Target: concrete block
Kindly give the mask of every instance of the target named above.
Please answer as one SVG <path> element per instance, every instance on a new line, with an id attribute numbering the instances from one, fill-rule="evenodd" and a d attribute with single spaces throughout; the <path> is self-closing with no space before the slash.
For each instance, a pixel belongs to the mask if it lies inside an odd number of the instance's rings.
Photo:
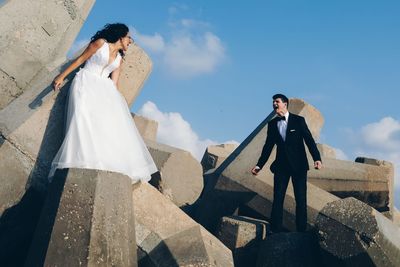
<path id="1" fill-rule="evenodd" d="M 36 1 L 22 0 L 15 0 L 4 3 L 0 8 L 0 72 L 5 75 L 0 81 L 0 97 L 2 100 L 0 110 L 4 108 L 24 91 L 28 90 L 30 84 L 40 72 L 45 71 L 49 74 L 58 64 L 54 65 L 53 61 L 60 62 L 65 61 L 65 55 L 75 38 L 95 1 L 93 0 L 67 1 L 52 1 L 40 0 Z"/>
<path id="2" fill-rule="evenodd" d="M 317 143 L 317 147 L 320 153 L 321 157 L 332 158 L 336 159 L 336 152 L 334 148 L 328 145 L 324 144 Z M 308 150 L 307 151 L 309 154 Z"/>
<path id="3" fill-rule="evenodd" d="M 362 163 L 377 166 L 390 166 L 393 164 L 389 162 L 388 161 L 371 158 L 363 157 L 357 157 L 355 160 L 355 162 L 360 163 Z"/>
<path id="4" fill-rule="evenodd" d="M 320 111 L 318 110 L 313 106 L 305 102 L 304 100 L 296 98 L 293 98 L 289 100 L 289 112 L 299 115 L 304 117 L 309 128 L 315 140 L 319 140 L 320 132 L 324 123 L 324 119 Z"/>
<path id="5" fill-rule="evenodd" d="M 6 209 L 18 203 L 28 187 L 33 186 L 40 190 L 45 191 L 48 182 L 47 177 L 51 162 L 63 140 L 64 118 L 66 91 L 62 91 L 59 95 L 52 95 L 45 99 L 41 106 L 36 109 L 30 109 L 29 106 L 33 99 L 24 94 L 9 105 L 4 109 L 0 111 L 0 132 L 3 137 L 4 141 L 0 148 L 0 158 L 6 159 L 0 165 L 0 182 L 14 189 L 10 190 L 5 187 L 0 187 L 0 214 Z"/>
<path id="6" fill-rule="evenodd" d="M 57 172 L 51 185 L 42 212 L 25 266 L 137 266 L 134 220 L 133 214 L 131 180 L 127 176 L 117 173 L 83 169 L 70 169 Z"/>
<path id="7" fill-rule="evenodd" d="M 215 237 L 194 221 L 173 203 L 149 184 L 145 183 L 134 184 L 132 194 L 133 198 L 135 219 L 136 235 L 136 241 L 141 257 L 139 260 L 139 266 L 228 266 L 233 266 L 233 260 L 231 251 L 226 247 Z"/>
<path id="8" fill-rule="evenodd" d="M 136 126 L 139 132 L 143 138 L 155 142 L 157 137 L 158 123 L 157 121 L 149 119 L 145 117 L 132 113 L 131 114 L 134 120 Z"/>
<path id="9" fill-rule="evenodd" d="M 396 208 L 393 212 L 392 221 L 393 219 L 394 224 L 398 226 L 399 228 L 400 226 L 400 213 Z"/>
<path id="10" fill-rule="evenodd" d="M 270 230 L 270 226 L 268 222 L 252 218 L 241 216 L 228 216 L 222 218 L 220 226 L 216 236 L 232 251 L 235 263 L 235 266 L 255 266 L 260 242 L 266 238 L 267 234 Z"/>
<path id="11" fill-rule="evenodd" d="M 262 241 L 258 255 L 257 262 L 254 266 L 261 267 L 273 267 L 278 266 L 297 267 L 301 266 L 308 267 L 318 267 L 323 266 L 321 260 L 319 249 L 318 241 L 314 233 L 301 233 L 293 232 L 291 233 L 284 233 L 274 234 L 268 237 L 265 241 Z"/>
<path id="12" fill-rule="evenodd" d="M 221 144 L 217 145 L 212 145 L 208 146 L 205 152 L 201 161 L 204 173 L 211 169 L 217 168 L 238 146 L 237 144 Z"/>
<path id="13" fill-rule="evenodd" d="M 163 144 L 153 142 L 149 140 L 145 140 L 148 149 L 159 171 L 160 175 L 153 176 L 151 183 L 163 194 L 178 206 L 181 207 L 192 204 L 198 199 L 203 189 L 203 184 L 202 169 L 200 163 L 192 156 L 190 152 L 186 151 Z"/>
<path id="14" fill-rule="evenodd" d="M 327 204 L 320 212 L 316 221 L 316 228 L 318 232 L 323 259 L 325 266 L 400 266 L 400 229 L 384 216 L 371 207 L 362 202 L 352 198 L 347 198 Z"/>
<path id="15" fill-rule="evenodd" d="M 0 70 L 0 88 L 2 88 L 0 92 L 0 110 L 4 108 L 6 106 L 13 100 L 23 93 L 23 90 L 16 84 L 15 80 L 8 75 L 4 72 Z"/>
<path id="16" fill-rule="evenodd" d="M 144 52 L 142 48 L 134 44 L 128 50 L 121 66 L 121 70 L 119 82 L 118 87 L 125 98 L 129 106 L 133 103 L 140 92 L 142 87 L 150 74 L 152 69 L 152 62 L 148 55 Z"/>
<path id="17" fill-rule="evenodd" d="M 1 177 L 1 181 L 2 185 L 0 191 L 0 217 L 5 210 L 15 205 L 22 197 L 25 193 L 26 190 L 27 180 L 31 171 L 33 167 L 33 162 L 29 159 L 19 150 L 8 141 L 4 141 L 0 148 L 0 169 L 2 170 Z"/>
<path id="18" fill-rule="evenodd" d="M 308 181 L 313 184 L 341 198 L 350 197 L 354 197 L 364 202 L 382 212 L 393 210 L 394 197 L 393 188 L 394 180 L 394 168 L 392 164 L 387 161 L 380 165 L 373 164 L 366 164 L 329 158 L 323 158 L 323 170 L 317 170 L 311 169 L 308 174 Z M 313 160 L 309 159 L 310 165 Z"/>

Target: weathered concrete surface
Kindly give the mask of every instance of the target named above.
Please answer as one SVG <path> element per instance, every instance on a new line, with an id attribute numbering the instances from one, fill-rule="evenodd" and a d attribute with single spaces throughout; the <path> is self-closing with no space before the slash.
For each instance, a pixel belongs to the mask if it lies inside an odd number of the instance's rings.
<path id="1" fill-rule="evenodd" d="M 363 157 L 357 157 L 355 160 L 355 162 L 367 164 L 377 166 L 383 166 L 392 165 L 392 163 L 388 162 L 388 161 L 371 158 Z"/>
<path id="2" fill-rule="evenodd" d="M 223 267 L 228 266 L 233 266 L 233 260 L 231 251 L 226 247 L 215 237 L 194 221 L 173 203 L 149 184 L 145 183 L 134 184 L 132 193 L 134 206 L 136 237 L 136 241 L 138 248 L 139 266 L 219 266 Z"/>
<path id="3" fill-rule="evenodd" d="M 217 235 L 217 236 L 226 246 L 232 250 L 244 247 L 254 240 L 258 240 L 257 241 L 265 239 L 269 230 L 269 223 L 265 221 L 243 216 L 227 216 L 222 218 Z"/>
<path id="4" fill-rule="evenodd" d="M 144 52 L 145 51 L 134 43 L 128 50 L 121 66 L 121 70 L 120 77 L 118 85 L 119 90 L 124 96 L 129 106 L 132 105 L 136 98 L 139 94 L 144 83 L 147 79 L 151 72 L 152 68 L 152 62 L 148 55 Z"/>
<path id="5" fill-rule="evenodd" d="M 320 241 L 320 246 L 323 251 L 323 261 L 326 266 L 400 266 L 400 228 L 396 227 L 391 221 L 371 207 L 362 202 L 352 198 L 348 198 L 329 203 L 323 208 L 317 218 L 316 225 Z"/>
<path id="6" fill-rule="evenodd" d="M 208 146 L 205 152 L 201 161 L 202 166 L 203 168 L 203 172 L 207 172 L 208 170 L 216 168 L 221 165 L 221 163 L 239 146 L 236 144 L 220 144 L 218 145 L 212 145 Z"/>
<path id="7" fill-rule="evenodd" d="M 200 163 L 192 156 L 190 152 L 186 151 L 163 144 L 153 142 L 149 140 L 145 140 L 148 149 L 159 171 L 160 175 L 153 177 L 151 182 L 159 191 L 180 207 L 192 204 L 198 199 L 203 189 L 203 184 L 202 169 Z"/>
<path id="8" fill-rule="evenodd" d="M 216 236 L 232 251 L 235 263 L 235 266 L 255 266 L 260 242 L 266 238 L 270 228 L 269 223 L 265 221 L 242 216 L 228 216 L 222 218 L 220 226 Z"/>
<path id="9" fill-rule="evenodd" d="M 273 179 L 270 173 L 269 167 L 275 157 L 275 152 L 273 151 L 268 162 L 256 177 L 249 172 L 257 162 L 266 138 L 268 121 L 273 118 L 274 113 L 271 113 L 240 145 L 207 179 L 209 180 L 204 190 L 201 201 L 199 202 L 195 217 L 197 221 L 207 228 L 211 232 L 215 232 L 217 224 L 221 217 L 231 215 L 239 208 L 245 207 L 262 218 L 267 219 L 269 218 L 272 205 L 273 195 Z M 308 225 L 313 226 L 316 217 L 318 213 L 326 204 L 339 198 L 309 183 L 308 184 Z M 290 183 L 289 185 L 284 205 L 283 223 L 284 227 L 291 230 L 295 230 L 295 203 L 293 189 Z M 303 110 L 300 110 L 299 114 L 303 114 Z"/>
<path id="10" fill-rule="evenodd" d="M 48 74 L 60 64 L 65 61 L 65 54 L 68 51 L 93 5 L 95 0 L 65 1 L 53 1 L 39 0 L 35 1 L 25 0 L 15 0 L 4 3 L 0 8 L 0 110 L 28 89 L 31 82 L 39 73 L 44 72 Z"/>
<path id="11" fill-rule="evenodd" d="M 400 227 L 400 212 L 395 208 L 393 212 L 392 219 L 395 225 L 398 225 L 396 226 Z"/>
<path id="12" fill-rule="evenodd" d="M 8 208 L 15 204 L 15 198 L 20 199 L 25 192 L 25 188 L 26 180 L 30 173 L 33 167 L 33 162 L 25 157 L 26 156 L 19 151 L 11 144 L 6 140 L 0 147 L 0 169 L 2 170 L 1 179 L 2 184 L 0 192 L 0 215 Z"/>
<path id="13" fill-rule="evenodd" d="M 256 267 L 274 267 L 278 266 L 293 267 L 318 267 L 323 266 L 321 260 L 317 237 L 312 233 L 301 233 L 294 232 L 290 233 L 284 233 L 274 234 L 270 236 L 264 241 L 262 241 L 259 252 Z"/>
<path id="14" fill-rule="evenodd" d="M 329 158 L 322 158 L 323 166 L 323 170 L 317 170 L 311 169 L 308 174 L 308 181 L 313 184 L 341 198 L 350 197 L 354 197 L 370 205 L 380 211 L 390 211 L 393 209 L 394 197 L 393 193 L 394 173 L 394 168 L 392 164 L 383 160 L 381 165 L 362 164 L 362 163 L 340 160 Z M 312 159 L 309 159 L 310 166 L 312 166 Z"/>
<path id="15" fill-rule="evenodd" d="M 6 186 L 0 188 L 0 215 L 6 209 L 16 204 L 21 198 L 28 187 L 33 186 L 44 191 L 47 185 L 47 175 L 51 161 L 62 141 L 63 137 L 64 122 L 63 121 L 66 90 L 57 95 L 49 96 L 39 108 L 25 113 L 26 119 L 19 115 L 29 109 L 29 103 L 26 98 L 26 93 L 17 99 L 0 112 L 0 131 L 4 141 L 0 148 L 0 182 Z"/>
<path id="16" fill-rule="evenodd" d="M 315 140 L 319 139 L 320 133 L 321 130 L 324 123 L 324 119 L 320 111 L 318 110 L 313 106 L 307 103 L 303 100 L 301 99 L 293 98 L 289 100 L 289 112 L 299 115 L 304 117 L 311 133 Z"/>
<path id="17" fill-rule="evenodd" d="M 156 141 L 158 126 L 158 122 L 136 114 L 132 113 L 131 114 L 134 120 L 136 126 L 139 132 L 143 138 L 152 141 Z"/>
<path id="18" fill-rule="evenodd" d="M 336 158 L 336 152 L 334 148 L 328 145 L 324 144 L 317 143 L 317 147 L 320 153 L 321 157 L 332 158 Z"/>
<path id="19" fill-rule="evenodd" d="M 137 266 L 134 220 L 133 214 L 131 181 L 129 177 L 118 173 L 80 169 L 71 169 L 57 172 L 49 191 L 25 266 Z"/>

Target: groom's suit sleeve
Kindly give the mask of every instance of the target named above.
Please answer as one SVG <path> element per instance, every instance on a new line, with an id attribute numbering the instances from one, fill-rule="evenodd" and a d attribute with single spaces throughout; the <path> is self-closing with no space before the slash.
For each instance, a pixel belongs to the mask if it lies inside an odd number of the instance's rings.
<path id="1" fill-rule="evenodd" d="M 272 124 L 274 123 L 269 122 L 268 125 L 267 136 L 266 141 L 263 147 L 261 155 L 258 161 L 256 166 L 260 167 L 261 170 L 269 158 L 269 157 L 275 144 L 275 139 L 273 135 Z"/>
<path id="2" fill-rule="evenodd" d="M 301 117 L 300 123 L 302 130 L 303 134 L 303 138 L 313 159 L 315 161 L 321 161 L 321 157 L 319 151 L 310 131 L 305 121 L 304 117 Z"/>

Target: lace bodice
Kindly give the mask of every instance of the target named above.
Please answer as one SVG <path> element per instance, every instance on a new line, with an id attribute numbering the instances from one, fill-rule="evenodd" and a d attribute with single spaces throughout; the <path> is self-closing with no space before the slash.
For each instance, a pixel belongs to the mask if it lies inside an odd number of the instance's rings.
<path id="1" fill-rule="evenodd" d="M 108 65 L 109 59 L 109 46 L 107 42 L 105 42 L 86 62 L 84 68 L 82 68 L 86 70 L 96 74 L 104 78 L 107 78 L 113 70 L 114 71 L 120 65 L 121 55 L 118 53 L 114 61 L 109 64 Z"/>

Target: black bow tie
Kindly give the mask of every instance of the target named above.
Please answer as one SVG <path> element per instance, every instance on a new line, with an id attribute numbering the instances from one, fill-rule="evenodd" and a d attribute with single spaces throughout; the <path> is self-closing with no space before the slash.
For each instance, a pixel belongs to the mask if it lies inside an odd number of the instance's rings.
<path id="1" fill-rule="evenodd" d="M 280 117 L 278 117 L 278 121 L 282 120 L 285 121 L 286 121 L 286 117 L 284 116 Z"/>

